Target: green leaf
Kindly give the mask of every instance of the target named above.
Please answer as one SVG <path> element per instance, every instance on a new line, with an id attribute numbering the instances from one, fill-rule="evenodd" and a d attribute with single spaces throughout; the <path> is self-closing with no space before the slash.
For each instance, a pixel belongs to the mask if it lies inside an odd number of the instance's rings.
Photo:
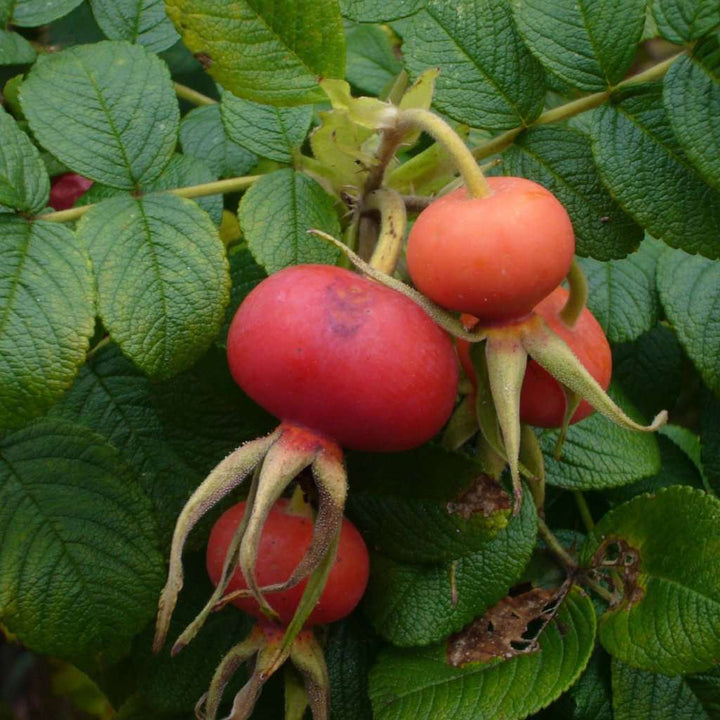
<path id="1" fill-rule="evenodd" d="M 426 0 L 340 0 L 340 6 L 343 16 L 355 21 L 365 23 L 381 23 L 399 19 L 414 14 L 426 4 Z"/>
<path id="2" fill-rule="evenodd" d="M 677 426 L 666 426 L 658 432 L 657 440 L 660 453 L 660 467 L 657 473 L 633 483 L 612 489 L 604 494 L 615 504 L 620 504 L 644 493 L 654 493 L 664 487 L 681 484 L 703 489 L 702 478 L 697 466 L 684 450 L 672 439 L 666 434 L 669 427 L 677 431 L 686 430 Z"/>
<path id="3" fill-rule="evenodd" d="M 93 285 L 87 253 L 74 234 L 65 226 L 41 221 L 30 223 L 14 216 L 0 215 L 0 253 L 4 259 L 0 267 L 0 418 L 0 427 L 14 427 L 43 412 L 70 386 L 84 360 L 94 325 Z"/>
<path id="4" fill-rule="evenodd" d="M 581 552 L 581 563 L 586 565 L 597 562 L 614 546 L 618 547 L 619 562 L 623 562 L 628 554 L 638 556 L 631 565 L 620 565 L 620 572 L 625 571 L 625 592 L 622 600 L 609 608 L 600 621 L 600 639 L 605 648 L 614 657 L 637 668 L 671 675 L 705 670 L 716 664 L 720 649 L 720 575 L 716 560 L 720 551 L 720 535 L 717 530 L 720 519 L 720 500 L 699 491 L 683 486 L 674 486 L 650 495 L 643 495 L 613 510 L 600 520 L 587 538 Z"/>
<path id="5" fill-rule="evenodd" d="M 660 460 L 657 442 L 652 434 L 628 431 L 616 425 L 600 414 L 596 413 L 569 428 L 563 448 L 561 461 L 555 460 L 554 453 L 558 431 L 543 431 L 539 437 L 544 456 L 547 483 L 561 488 L 585 491 L 617 487 L 654 474 L 659 470 Z M 616 388 L 611 387 L 610 395 L 631 416 L 637 418 L 637 414 Z"/>
<path id="6" fill-rule="evenodd" d="M 362 92 L 378 97 L 393 80 L 402 69 L 402 65 L 393 52 L 388 33 L 382 28 L 376 25 L 357 25 L 346 29 L 347 58 L 346 67 L 346 79 Z"/>
<path id="7" fill-rule="evenodd" d="M 99 349 L 81 370 L 73 386 L 51 410 L 50 417 L 59 418 L 84 425 L 100 434 L 121 452 L 124 458 L 133 468 L 146 494 L 152 500 L 163 546 L 168 544 L 178 515 L 190 494 L 202 478 L 201 474 L 190 469 L 165 441 L 159 414 L 153 405 L 150 382 L 113 344 Z"/>
<path id="8" fill-rule="evenodd" d="M 592 130 L 593 152 L 603 181 L 626 211 L 654 236 L 675 247 L 716 258 L 720 256 L 720 246 L 715 231 L 720 224 L 720 195 L 709 188 L 684 155 L 674 135 L 661 100 L 661 83 L 637 85 L 621 94 L 618 103 L 595 110 Z"/>
<path id="9" fill-rule="evenodd" d="M 96 20 L 105 35 L 112 40 L 122 40 L 143 45 L 152 52 L 160 52 L 174 45 L 180 38 L 166 14 L 164 0 L 89 0 Z"/>
<path id="10" fill-rule="evenodd" d="M 666 314 L 676 331 L 681 344 L 711 390 L 720 396 L 720 300 L 720 266 L 716 263 L 699 256 L 692 256 L 680 251 L 666 251 L 658 262 L 657 281 L 661 301 Z"/>
<path id="11" fill-rule="evenodd" d="M 49 23 L 66 15 L 82 2 L 82 0 L 33 0 L 14 0 L 11 23 L 23 27 L 35 27 Z"/>
<path id="12" fill-rule="evenodd" d="M 578 254 L 591 256 L 600 260 L 623 257 L 637 248 L 643 237 L 642 230 L 615 202 L 600 181 L 592 155 L 589 138 L 579 131 L 566 125 L 535 127 L 522 133 L 511 147 L 503 153 L 503 170 L 506 174 L 523 176 L 538 182 L 555 194 L 568 211 L 575 231 Z"/>
<path id="13" fill-rule="evenodd" d="M 614 720 L 643 720 L 648 717 L 654 720 L 711 720 L 716 716 L 704 708 L 703 704 L 693 691 L 692 686 L 684 677 L 662 675 L 640 670 L 625 664 L 615 659 L 612 664 L 612 680 Z"/>
<path id="14" fill-rule="evenodd" d="M 199 58 L 212 77 L 235 95 L 256 102 L 283 105 L 298 105 L 323 101 L 325 96 L 318 84 L 318 78 L 340 78 L 344 77 L 345 45 L 340 11 L 336 0 L 289 0 L 279 3 L 268 0 L 241 0 L 237 2 L 206 0 L 167 0 L 166 5 L 169 16 L 182 35 L 184 44 Z"/>
<path id="15" fill-rule="evenodd" d="M 463 454 L 450 452 L 438 446 L 426 446 L 408 452 L 383 454 L 353 453 L 348 456 L 348 476 L 363 478 L 348 499 L 347 511 L 370 547 L 399 562 L 432 563 L 451 561 L 482 549 L 507 525 L 511 507 L 510 498 L 499 485 L 482 474 L 481 464 Z"/>
<path id="16" fill-rule="evenodd" d="M 720 495 L 720 401 L 710 393 L 704 393 L 702 398 L 701 431 L 701 460 L 709 484 L 716 494 Z"/>
<path id="17" fill-rule="evenodd" d="M 529 492 L 525 492 L 521 513 L 480 550 L 450 563 L 438 565 L 417 565 L 401 564 L 381 555 L 373 555 L 371 565 L 371 577 L 364 599 L 364 610 L 379 634 L 394 644 L 402 646 L 423 645 L 436 642 L 462 627 L 500 600 L 519 579 L 531 556 L 535 543 L 537 529 L 535 512 Z"/>
<path id="18" fill-rule="evenodd" d="M 501 130 L 531 123 L 542 111 L 545 92 L 543 70 L 525 46 L 515 28 L 509 4 L 492 0 L 462 0 L 452 3 L 441 0 L 428 0 L 426 8 L 411 17 L 395 23 L 403 39 L 403 50 L 407 68 L 413 76 L 418 76 L 429 67 L 439 67 L 434 104 L 438 110 L 459 121 L 475 127 Z"/>
<path id="19" fill-rule="evenodd" d="M 680 44 L 699 38 L 710 30 L 720 22 L 720 8 L 715 0 L 653 0 L 651 7 L 654 20 L 661 35 L 672 42 Z"/>
<path id="20" fill-rule="evenodd" d="M 561 717 L 565 720 L 613 720 L 611 680 L 609 658 L 600 646 L 596 646 L 585 670 L 576 683 L 549 710 L 549 718 Z M 559 715 L 553 714 L 559 711 Z"/>
<path id="21" fill-rule="evenodd" d="M 614 85 L 624 77 L 633 59 L 643 32 L 646 0 L 604 0 L 598 3 L 591 0 L 511 0 L 519 30 L 529 48 L 545 67 L 573 86 L 588 91 L 603 90 Z"/>
<path id="22" fill-rule="evenodd" d="M 0 144 L 0 204 L 34 213 L 40 212 L 48 203 L 50 183 L 47 172 L 38 151 L 25 133 L 21 131 L 11 116 L 0 107 L 0 136 L 3 140 Z"/>
<path id="23" fill-rule="evenodd" d="M 226 310 L 225 324 L 220 334 L 220 344 L 224 344 L 231 322 L 241 303 L 251 290 L 268 276 L 261 266 L 256 263 L 251 253 L 245 246 L 232 248 L 229 255 L 231 283 L 232 282 L 230 302 Z"/>
<path id="24" fill-rule="evenodd" d="M 157 542 L 148 501 L 140 490 L 130 470 L 115 449 L 84 427 L 47 419 L 5 437 L 0 442 L 0 561 L 0 618 L 33 651 L 75 659 L 99 652 L 109 655 L 125 648 L 131 637 L 153 618 L 163 577 L 163 563 L 156 546 Z"/>
<path id="25" fill-rule="evenodd" d="M 346 619 L 330 625 L 328 629 L 328 637 L 325 652 L 330 681 L 330 720 L 372 720 L 372 711 L 368 696 L 368 678 L 371 662 L 374 658 L 377 642 L 366 622 L 363 622 L 357 613 Z"/>
<path id="26" fill-rule="evenodd" d="M 221 112 L 228 138 L 253 153 L 279 162 L 288 163 L 292 162 L 293 152 L 301 145 L 307 134 L 312 118 L 312 108 L 308 106 L 292 108 L 280 108 L 245 100 L 226 92 L 222 95 Z"/>
<path id="27" fill-rule="evenodd" d="M 244 175 L 257 163 L 257 157 L 252 153 L 231 140 L 227 135 L 221 117 L 219 104 L 194 109 L 184 116 L 180 125 L 180 142 L 184 153 L 201 159 L 221 178 Z"/>
<path id="28" fill-rule="evenodd" d="M 579 261 L 588 281 L 589 288 L 588 307 L 599 322 L 611 343 L 620 343 L 634 340 L 657 324 L 660 309 L 655 284 L 655 275 L 657 260 L 665 248 L 664 244 L 647 237 L 636 252 L 622 259 L 602 262 L 589 258 L 583 258 Z"/>
<path id="29" fill-rule="evenodd" d="M 99 314 L 113 339 L 128 357 L 146 373 L 159 377 L 168 377 L 192 365 L 205 351 L 221 327 L 229 294 L 228 266 L 223 245 L 211 220 L 194 202 L 170 195 L 147 195 L 140 198 L 120 197 L 107 200 L 90 210 L 80 221 L 77 231 L 88 248 L 93 264 L 97 285 Z"/>
<path id="30" fill-rule="evenodd" d="M 720 191 L 720 129 L 716 121 L 720 113 L 720 33 L 697 44 L 691 55 L 680 58 L 670 69 L 664 80 L 663 98 L 666 110 L 676 136 L 687 155 L 707 181 Z"/>
<path id="31" fill-rule="evenodd" d="M 270 273 L 291 265 L 303 263 L 335 264 L 339 253 L 335 247 L 309 234 L 308 230 L 316 227 L 336 237 L 340 236 L 340 227 L 332 198 L 313 179 L 289 169 L 283 169 L 265 176 L 250 187 L 241 200 L 238 212 L 241 229 L 256 260 Z"/>
<path id="32" fill-rule="evenodd" d="M 476 720 L 480 718 L 502 718 L 506 720 L 520 720 L 546 706 L 573 684 L 586 665 L 593 649 L 596 623 L 592 602 L 576 587 L 570 593 L 560 609 L 557 621 L 551 622 L 540 636 L 540 651 L 517 656 L 511 659 L 471 664 L 463 668 L 454 668 L 447 665 L 444 645 L 412 650 L 389 649 L 382 653 L 370 676 L 370 692 L 375 718 L 379 720 L 429 720 L 437 718 L 451 718 L 455 720 Z"/>
<path id="33" fill-rule="evenodd" d="M 9 23 L 13 10 L 16 0 L 0 0 L 0 25 L 5 26 Z"/>
<path id="34" fill-rule="evenodd" d="M 684 376 L 685 358 L 674 332 L 664 325 L 657 325 L 635 341 L 616 346 L 613 352 L 614 377 L 632 402 L 636 404 L 646 417 L 653 417 L 663 409 L 673 410 L 680 394 Z"/>
<path id="35" fill-rule="evenodd" d="M 160 175 L 172 156 L 176 144 L 179 110 L 167 66 L 142 47 L 121 42 L 107 42 L 75 47 L 39 58 L 21 88 L 21 103 L 33 132 L 41 144 L 72 170 L 106 185 L 130 190 L 151 182 Z"/>
<path id="36" fill-rule="evenodd" d="M 0 29 L 0 66 L 32 63 L 36 57 L 36 52 L 30 43 L 23 37 L 17 33 Z"/>

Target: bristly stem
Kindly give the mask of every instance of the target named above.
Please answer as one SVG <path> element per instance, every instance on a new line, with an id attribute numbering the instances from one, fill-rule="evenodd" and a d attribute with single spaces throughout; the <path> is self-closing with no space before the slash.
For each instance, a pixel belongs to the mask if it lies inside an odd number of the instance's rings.
<path id="1" fill-rule="evenodd" d="M 576 563 L 572 556 L 568 553 L 555 536 L 542 518 L 538 517 L 538 532 L 548 548 L 566 569 L 573 572 L 577 567 Z"/>
<path id="2" fill-rule="evenodd" d="M 576 324 L 582 312 L 586 305 L 589 292 L 588 284 L 582 269 L 575 258 L 571 265 L 567 276 L 567 280 L 569 285 L 569 295 L 564 307 L 560 310 L 559 315 L 561 319 L 567 326 L 572 327 Z"/>
<path id="3" fill-rule="evenodd" d="M 430 135 L 445 148 L 455 163 L 462 177 L 469 196 L 475 198 L 482 198 L 488 196 L 491 192 L 490 186 L 469 149 L 464 142 L 449 124 L 437 115 L 430 111 L 418 108 L 412 108 L 400 111 L 397 125 L 420 129 Z"/>
<path id="4" fill-rule="evenodd" d="M 195 105 L 204 106 L 217 104 L 217 101 L 189 87 L 176 82 L 175 81 L 174 86 L 175 93 L 178 97 Z"/>
<path id="5" fill-rule="evenodd" d="M 262 175 L 255 175 L 232 178 L 201 184 L 173 189 L 160 192 L 187 198 L 194 198 L 245 190 L 262 177 Z M 35 219 L 51 222 L 64 222 L 75 221 L 95 206 L 95 203 L 83 206 L 76 207 L 61 211 L 48 213 L 39 216 Z"/>

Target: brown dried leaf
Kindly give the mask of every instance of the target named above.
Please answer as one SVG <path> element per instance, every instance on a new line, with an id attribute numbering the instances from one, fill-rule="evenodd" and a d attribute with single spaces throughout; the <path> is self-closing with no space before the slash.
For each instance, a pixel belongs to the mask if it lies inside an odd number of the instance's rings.
<path id="1" fill-rule="evenodd" d="M 609 576 L 615 587 L 609 607 L 613 609 L 622 604 L 626 608 L 639 602 L 643 599 L 645 592 L 638 582 L 641 571 L 641 552 L 622 539 L 609 537 L 603 542 L 594 554 L 590 567 L 594 573 Z"/>
<path id="2" fill-rule="evenodd" d="M 458 633 L 450 637 L 447 647 L 447 660 L 452 667 L 462 667 L 470 663 L 487 662 L 496 658 L 508 659 L 517 655 L 536 651 L 539 647 L 537 640 L 541 632 L 554 616 L 569 588 L 567 584 L 559 589 L 534 588 L 517 596 L 508 596 L 489 609 L 483 616 L 475 620 Z"/>
<path id="3" fill-rule="evenodd" d="M 476 479 L 472 486 L 465 491 L 453 502 L 448 503 L 446 509 L 449 514 L 456 514 L 465 520 L 470 520 L 475 514 L 481 514 L 487 518 L 500 511 L 509 510 L 512 505 L 510 497 L 498 482 L 486 474 L 481 474 Z"/>

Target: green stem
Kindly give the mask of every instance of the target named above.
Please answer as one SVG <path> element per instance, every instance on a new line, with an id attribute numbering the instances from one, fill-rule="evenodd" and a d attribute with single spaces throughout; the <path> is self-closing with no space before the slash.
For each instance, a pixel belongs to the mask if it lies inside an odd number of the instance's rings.
<path id="1" fill-rule="evenodd" d="M 583 494 L 579 491 L 574 491 L 573 494 L 582 519 L 587 531 L 591 533 L 594 528 L 594 521 L 591 514 L 586 500 Z"/>
<path id="2" fill-rule="evenodd" d="M 391 161 L 402 140 L 403 133 L 395 128 L 384 130 L 381 134 L 380 146 L 376 152 L 373 164 L 368 174 L 364 188 L 364 194 L 368 194 L 373 191 L 379 188 L 382 184 L 386 168 Z"/>
<path id="3" fill-rule="evenodd" d="M 558 122 L 575 116 L 604 104 L 610 97 L 613 91 L 637 84 L 662 78 L 673 63 L 687 53 L 683 51 L 651 67 L 644 71 L 622 81 L 612 88 L 583 97 L 542 113 L 535 121 L 526 126 L 520 126 L 507 131 L 474 148 L 472 154 L 478 160 L 500 152 L 510 146 L 518 135 L 528 127 Z"/>
<path id="4" fill-rule="evenodd" d="M 572 327 L 576 324 L 582 312 L 586 305 L 589 292 L 588 284 L 584 274 L 578 262 L 575 258 L 570 267 L 567 277 L 569 288 L 569 295 L 564 307 L 560 310 L 559 315 L 561 319 L 567 326 Z"/>
<path id="5" fill-rule="evenodd" d="M 398 118 L 398 127 L 407 126 L 417 128 L 427 133 L 443 146 L 450 155 L 463 178 L 465 186 L 470 197 L 481 198 L 488 196 L 491 190 L 471 151 L 448 123 L 430 111 L 418 108 L 413 108 L 400 111 Z"/>
<path id="6" fill-rule="evenodd" d="M 208 183 L 174 189 L 163 192 L 185 198 L 194 198 L 245 190 L 262 177 L 261 175 L 231 178 Z M 53 212 L 40 215 L 35 219 L 51 222 L 65 222 L 77 220 L 96 205 L 90 204 L 57 212 Z"/>
<path id="7" fill-rule="evenodd" d="M 178 97 L 195 105 L 201 106 L 217 104 L 217 101 L 189 87 L 176 82 L 175 81 L 174 86 L 175 92 Z"/>
<path id="8" fill-rule="evenodd" d="M 556 557 L 565 568 L 570 571 L 574 571 L 577 567 L 575 561 L 569 553 L 564 548 L 541 517 L 537 517 L 538 527 L 538 531 L 548 548 Z"/>
<path id="9" fill-rule="evenodd" d="M 603 599 L 606 603 L 611 604 L 613 600 L 613 594 L 606 588 L 596 581 L 586 575 L 582 575 L 581 583 L 590 589 Z"/>
<path id="10" fill-rule="evenodd" d="M 393 274 L 402 251 L 404 237 L 407 225 L 406 208 L 401 196 L 396 191 L 386 188 L 380 188 L 366 196 L 364 205 L 368 209 L 380 212 L 381 222 L 378 240 L 369 263 L 374 268 L 388 275 Z"/>

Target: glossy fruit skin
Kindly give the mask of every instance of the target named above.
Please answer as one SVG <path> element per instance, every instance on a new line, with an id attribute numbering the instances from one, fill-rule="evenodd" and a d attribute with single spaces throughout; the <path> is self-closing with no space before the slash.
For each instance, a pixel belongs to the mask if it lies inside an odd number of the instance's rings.
<path id="1" fill-rule="evenodd" d="M 349 520 L 343 519 L 336 558 L 319 601 L 306 622 L 305 627 L 333 622 L 350 614 L 362 597 L 369 577 L 369 561 L 367 548 L 359 532 Z M 288 499 L 280 499 L 273 507 L 264 526 L 259 548 L 256 575 L 260 586 L 282 582 L 287 579 L 298 564 L 309 546 L 313 530 L 313 518 L 292 513 Z M 219 582 L 227 549 L 245 511 L 246 503 L 242 502 L 227 510 L 216 522 L 211 532 L 207 547 L 206 558 L 207 571 L 214 586 Z M 300 601 L 306 580 L 297 586 L 283 592 L 267 594 L 267 599 L 280 616 L 283 625 L 289 623 Z M 253 597 L 233 600 L 234 605 L 252 616 L 263 619 L 264 617 Z M 230 580 L 227 593 L 247 587 L 238 568 Z"/>
<path id="2" fill-rule="evenodd" d="M 559 314 L 568 299 L 568 291 L 560 287 L 535 307 L 534 312 L 542 317 L 550 328 L 563 339 L 584 366 L 605 391 L 609 387 L 612 373 L 612 357 L 610 345 L 599 323 L 588 309 L 584 308 L 575 325 L 569 328 L 560 318 Z M 529 360 L 522 389 L 520 412 L 522 422 L 541 427 L 554 428 L 562 426 L 565 408 L 565 399 L 561 388 L 557 381 L 534 361 Z M 582 401 L 571 419 L 571 425 L 592 414 L 593 408 L 586 401 Z"/>
<path id="3" fill-rule="evenodd" d="M 492 194 L 482 199 L 469 198 L 464 187 L 438 199 L 421 212 L 409 233 L 407 252 L 408 268 L 414 283 L 421 292 L 444 308 L 471 314 L 487 324 L 522 317 L 563 281 L 572 261 L 575 247 L 574 234 L 570 218 L 561 203 L 544 187 L 527 179 L 512 177 L 489 177 Z"/>
<path id="4" fill-rule="evenodd" d="M 534 308 L 534 313 L 541 316 L 552 330 L 563 339 L 584 366 L 605 391 L 609 387 L 612 371 L 612 358 L 610 346 L 600 325 L 588 309 L 584 308 L 575 325 L 571 329 L 560 319 L 559 314 L 568 299 L 568 291 L 559 286 L 546 298 Z M 520 405 L 521 422 L 539 427 L 556 428 L 561 427 L 565 410 L 565 398 L 559 383 L 533 360 L 529 358 L 521 392 Z M 474 383 L 474 374 L 469 354 L 469 344 L 464 341 L 457 341 L 458 354 L 465 371 Z M 593 409 L 586 401 L 582 401 L 571 419 L 571 425 L 592 414 Z M 463 317 L 464 324 L 471 326 L 470 319 Z"/>
<path id="5" fill-rule="evenodd" d="M 458 368 L 451 340 L 426 313 L 405 296 L 347 270 L 327 265 L 299 265 L 282 270 L 257 285 L 241 304 L 230 327 L 227 344 L 229 366 L 235 380 L 252 399 L 279 418 L 305 426 L 332 438 L 345 448 L 379 452 L 409 449 L 427 441 L 441 429 L 452 411 L 457 391 Z"/>
<path id="6" fill-rule="evenodd" d="M 76 173 L 68 172 L 53 178 L 51 182 L 49 205 L 56 211 L 65 210 L 73 207 L 78 198 L 84 194 L 93 184 L 93 181 Z"/>

